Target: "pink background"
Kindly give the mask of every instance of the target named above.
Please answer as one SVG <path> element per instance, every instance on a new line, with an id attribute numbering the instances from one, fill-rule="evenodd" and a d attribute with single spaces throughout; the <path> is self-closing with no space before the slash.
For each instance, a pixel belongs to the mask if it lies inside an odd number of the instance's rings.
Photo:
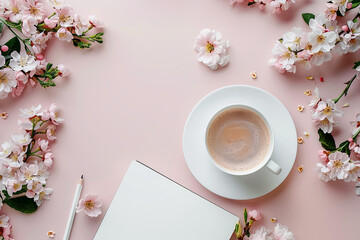
<path id="1" fill-rule="evenodd" d="M 60 106 L 65 122 L 58 132 L 58 139 L 53 145 L 55 163 L 48 183 L 55 191 L 51 200 L 43 204 L 36 213 L 28 215 L 19 213 L 5 206 L 2 211 L 10 216 L 15 239 L 47 239 L 46 232 L 54 229 L 57 240 L 62 238 L 76 183 L 82 173 L 85 177 L 83 195 L 90 192 L 99 194 L 104 204 L 102 210 L 106 211 L 131 161 L 139 160 L 219 205 L 240 216 L 244 207 L 259 209 L 264 218 L 255 227 L 263 225 L 271 229 L 276 225 L 269 220 L 274 217 L 290 228 L 298 239 L 341 239 L 352 240 L 359 239 L 360 198 L 354 195 L 354 183 L 331 182 L 325 183 L 319 180 L 313 169 L 318 161 L 317 152 L 320 148 L 315 129 L 312 125 L 308 108 L 303 113 L 297 112 L 297 104 L 306 105 L 311 98 L 304 95 L 304 91 L 318 86 L 323 96 L 336 97 L 344 87 L 343 83 L 353 77 L 352 62 L 357 59 L 354 54 L 343 56 L 310 71 L 282 75 L 268 65 L 272 47 L 279 37 L 294 26 L 307 28 L 301 17 L 302 12 L 321 12 L 326 1 L 298 1 L 290 10 L 280 15 L 241 5 L 231 7 L 228 0 L 211 0 L 183 1 L 151 0 L 124 1 L 67 0 L 81 16 L 95 14 L 105 22 L 105 44 L 86 51 L 75 49 L 69 44 L 52 39 L 46 55 L 47 60 L 57 64 L 62 63 L 72 68 L 72 75 L 67 79 L 57 79 L 57 87 L 45 90 L 40 87 L 28 88 L 21 97 L 8 99 L 0 102 L 0 112 L 6 111 L 10 114 L 7 120 L 0 119 L 0 142 L 9 139 L 11 134 L 17 131 L 18 108 L 26 108 L 40 103 L 48 107 L 53 101 Z M 299 137 L 306 131 L 310 132 L 310 137 L 299 148 L 294 168 L 286 180 L 274 191 L 263 197 L 248 201 L 227 200 L 208 191 L 197 182 L 188 169 L 182 153 L 182 133 L 185 122 L 194 105 L 204 96 L 215 89 L 234 84 L 242 84 L 255 86 L 265 89 L 280 99 L 290 112 L 295 122 Z M 213 71 L 196 62 L 196 54 L 193 49 L 194 41 L 200 30 L 206 27 L 220 31 L 231 43 L 230 53 L 231 61 L 227 67 L 218 71 Z M 355 82 L 346 99 L 341 100 L 339 106 L 349 101 L 350 108 L 344 109 L 344 118 L 335 134 L 338 142 L 350 136 L 349 120 L 353 120 L 359 109 L 360 95 L 356 93 L 360 86 L 359 82 Z M 92 239 L 104 215 L 95 220 L 79 213 L 75 220 L 71 239 L 83 240 Z M 248 75 L 255 70 L 258 74 L 258 79 L 254 80 Z M 309 81 L 304 78 L 312 74 L 317 81 Z M 296 169 L 301 164 L 305 167 L 301 175 Z M 325 79 L 324 84 L 318 81 L 322 75 Z"/>

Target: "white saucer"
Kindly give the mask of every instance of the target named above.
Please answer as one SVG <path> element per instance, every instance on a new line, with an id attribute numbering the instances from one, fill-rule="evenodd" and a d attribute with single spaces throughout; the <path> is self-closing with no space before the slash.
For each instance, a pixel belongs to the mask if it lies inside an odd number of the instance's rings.
<path id="1" fill-rule="evenodd" d="M 264 195 L 272 191 L 283 182 L 290 172 L 295 161 L 297 150 L 297 136 L 294 123 L 289 113 L 283 104 L 275 97 L 269 93 L 261 89 L 249 86 L 241 85 L 235 85 L 222 88 L 215 91 L 204 97 L 194 108 L 190 114 L 184 128 L 183 139 L 183 148 L 185 159 L 190 170 L 196 179 L 206 188 L 210 191 L 225 198 L 243 200 L 256 198 Z M 274 152 L 271 159 L 277 163 L 282 167 L 282 171 L 279 175 L 275 175 L 265 167 L 253 174 L 246 176 L 235 176 L 227 174 L 218 169 L 211 161 L 206 150 L 205 139 L 206 126 L 210 118 L 220 109 L 229 104 L 250 104 L 263 113 L 268 120 L 273 129 L 275 138 Z"/>

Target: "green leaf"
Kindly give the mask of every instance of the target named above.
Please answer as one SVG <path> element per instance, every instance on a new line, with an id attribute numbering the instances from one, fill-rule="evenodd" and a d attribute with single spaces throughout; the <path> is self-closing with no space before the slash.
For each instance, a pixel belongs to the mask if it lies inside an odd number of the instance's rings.
<path id="1" fill-rule="evenodd" d="M 325 150 L 332 151 L 336 150 L 336 146 L 335 141 L 333 137 L 330 133 L 324 133 L 322 129 L 320 129 L 318 130 L 319 140 L 322 146 Z"/>
<path id="2" fill-rule="evenodd" d="M 304 13 L 302 14 L 303 20 L 307 23 L 305 24 L 309 25 L 310 20 L 315 18 L 315 15 L 311 13 Z"/>
<path id="3" fill-rule="evenodd" d="M 19 39 L 16 37 L 14 37 L 4 44 L 4 45 L 8 46 L 9 50 L 3 53 L 3 55 L 6 59 L 7 60 L 11 58 L 10 54 L 14 51 L 17 51 L 19 54 L 20 52 L 21 47 Z"/>
<path id="4" fill-rule="evenodd" d="M 3 29 L 5 24 L 1 21 L 0 22 L 0 33 L 1 33 Z"/>
<path id="5" fill-rule="evenodd" d="M 85 42 L 84 42 L 79 39 L 75 38 L 73 40 L 73 45 L 76 47 L 80 47 L 78 48 L 82 49 L 91 48 L 89 47 L 93 44 Z"/>
<path id="6" fill-rule="evenodd" d="M 33 199 L 29 198 L 25 197 L 27 196 L 23 196 L 21 197 L 11 198 L 7 200 L 6 201 L 5 203 L 12 208 L 13 208 L 23 213 L 32 213 L 36 211 L 38 206 L 36 204 Z"/>
<path id="7" fill-rule="evenodd" d="M 249 2 L 247 6 L 250 6 L 256 3 L 255 1 L 253 2 Z"/>
<path id="8" fill-rule="evenodd" d="M 350 142 L 346 140 L 347 141 L 345 141 L 340 144 L 338 149 L 336 150 L 344 153 L 345 153 L 350 156 L 350 151 L 349 146 Z"/>
<path id="9" fill-rule="evenodd" d="M 246 207 L 244 210 L 244 222 L 247 223 L 248 215 Z"/>

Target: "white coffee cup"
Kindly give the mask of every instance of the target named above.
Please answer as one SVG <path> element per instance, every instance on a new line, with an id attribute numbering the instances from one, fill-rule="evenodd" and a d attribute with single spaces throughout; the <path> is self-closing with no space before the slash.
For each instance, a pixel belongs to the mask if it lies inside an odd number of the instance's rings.
<path id="1" fill-rule="evenodd" d="M 274 146 L 274 134 L 271 126 L 265 116 L 258 110 L 254 107 L 249 105 L 241 104 L 231 104 L 222 108 L 214 114 L 208 123 L 205 134 L 205 142 L 207 150 L 209 157 L 215 166 L 225 173 L 233 175 L 242 176 L 253 174 L 261 169 L 265 166 L 273 173 L 277 175 L 281 173 L 282 168 L 275 162 L 271 158 L 273 152 Z M 226 168 L 222 166 L 214 160 L 210 153 L 208 145 L 208 132 L 211 125 L 214 120 L 222 113 L 230 109 L 237 109 L 235 108 L 245 109 L 249 110 L 256 114 L 263 120 L 266 125 L 269 132 L 270 138 L 268 151 L 262 162 L 258 164 L 254 167 L 250 169 L 242 171 L 236 171 Z"/>

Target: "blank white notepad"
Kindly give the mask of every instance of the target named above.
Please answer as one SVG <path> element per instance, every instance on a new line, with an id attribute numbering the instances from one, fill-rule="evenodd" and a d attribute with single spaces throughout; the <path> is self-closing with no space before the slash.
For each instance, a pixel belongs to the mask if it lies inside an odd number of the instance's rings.
<path id="1" fill-rule="evenodd" d="M 231 236 L 238 218 L 234 215 L 194 193 L 139 162 L 133 161 L 128 169 L 118 190 L 95 236 L 94 240 L 202 240 L 228 240 Z"/>

